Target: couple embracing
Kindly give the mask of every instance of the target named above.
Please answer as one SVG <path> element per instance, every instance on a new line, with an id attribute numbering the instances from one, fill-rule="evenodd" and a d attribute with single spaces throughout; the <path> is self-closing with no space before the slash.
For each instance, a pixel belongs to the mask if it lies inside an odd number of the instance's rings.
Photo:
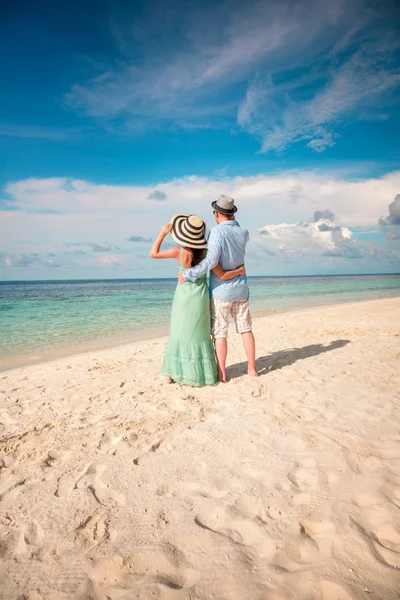
<path id="1" fill-rule="evenodd" d="M 237 332 L 241 334 L 248 361 L 248 374 L 257 376 L 255 361 L 255 345 L 249 308 L 249 291 L 244 264 L 244 260 L 249 234 L 235 219 L 236 208 L 233 198 L 222 196 L 212 204 L 213 212 L 217 225 L 211 230 L 208 241 L 205 237 L 206 223 L 196 215 L 180 214 L 173 216 L 169 224 L 164 226 L 153 245 L 150 256 L 157 259 L 170 258 L 177 260 L 180 267 L 179 282 L 175 292 L 171 313 L 170 332 L 162 366 L 162 373 L 170 383 L 175 382 L 196 386 L 216 384 L 217 378 L 226 383 L 227 340 L 229 316 L 233 317 Z M 178 246 L 167 250 L 160 250 L 162 242 L 169 232 Z M 208 287 L 206 275 L 210 271 L 210 282 Z"/>

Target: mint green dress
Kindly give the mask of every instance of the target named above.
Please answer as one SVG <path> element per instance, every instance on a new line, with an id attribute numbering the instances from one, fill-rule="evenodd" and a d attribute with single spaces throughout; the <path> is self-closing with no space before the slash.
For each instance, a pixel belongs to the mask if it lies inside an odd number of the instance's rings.
<path id="1" fill-rule="evenodd" d="M 164 356 L 162 367 L 162 374 L 170 377 L 176 382 L 197 386 L 211 385 L 217 382 L 217 368 L 214 348 L 211 338 L 211 324 L 209 291 L 205 274 L 194 283 L 189 281 L 184 284 L 178 284 L 175 291 L 172 307 L 170 325 L 170 332 Z M 185 269 L 182 265 L 182 247 L 180 253 L 180 270 Z"/>

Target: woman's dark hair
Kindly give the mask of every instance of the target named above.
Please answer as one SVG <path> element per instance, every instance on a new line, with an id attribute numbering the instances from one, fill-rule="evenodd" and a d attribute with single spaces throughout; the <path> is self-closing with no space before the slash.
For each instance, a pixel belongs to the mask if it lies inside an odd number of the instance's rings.
<path id="1" fill-rule="evenodd" d="M 187 250 L 189 250 L 192 254 L 193 255 L 192 262 L 191 266 L 193 267 L 200 263 L 203 259 L 205 257 L 206 251 L 205 249 L 201 249 L 189 248 L 188 246 Z"/>

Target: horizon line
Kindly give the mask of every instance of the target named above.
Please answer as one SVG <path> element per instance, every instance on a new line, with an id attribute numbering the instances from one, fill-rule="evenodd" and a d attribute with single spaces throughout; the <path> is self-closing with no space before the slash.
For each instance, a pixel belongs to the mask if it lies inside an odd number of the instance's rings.
<path id="1" fill-rule="evenodd" d="M 59 279 L 26 279 L 0 280 L 0 284 L 32 283 L 36 283 L 79 282 L 90 282 L 113 281 L 149 281 L 153 280 L 168 281 L 174 281 L 178 277 L 115 277 L 113 278 L 90 278 L 68 279 L 63 278 Z M 275 279 L 280 278 L 334 277 L 358 277 L 381 276 L 400 276 L 400 272 L 388 272 L 386 273 L 354 273 L 322 274 L 282 275 L 248 275 L 247 279 L 264 278 L 271 278 Z"/>

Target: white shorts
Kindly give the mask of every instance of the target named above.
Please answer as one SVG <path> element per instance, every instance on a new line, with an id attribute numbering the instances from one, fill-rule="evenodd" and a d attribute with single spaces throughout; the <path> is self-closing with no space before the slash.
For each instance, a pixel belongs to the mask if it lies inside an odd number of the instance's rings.
<path id="1" fill-rule="evenodd" d="M 211 298 L 212 338 L 227 338 L 228 332 L 229 316 L 231 315 L 235 323 L 237 333 L 245 333 L 252 330 L 252 322 L 249 307 L 249 298 L 231 302 L 225 302 L 217 299 Z"/>

